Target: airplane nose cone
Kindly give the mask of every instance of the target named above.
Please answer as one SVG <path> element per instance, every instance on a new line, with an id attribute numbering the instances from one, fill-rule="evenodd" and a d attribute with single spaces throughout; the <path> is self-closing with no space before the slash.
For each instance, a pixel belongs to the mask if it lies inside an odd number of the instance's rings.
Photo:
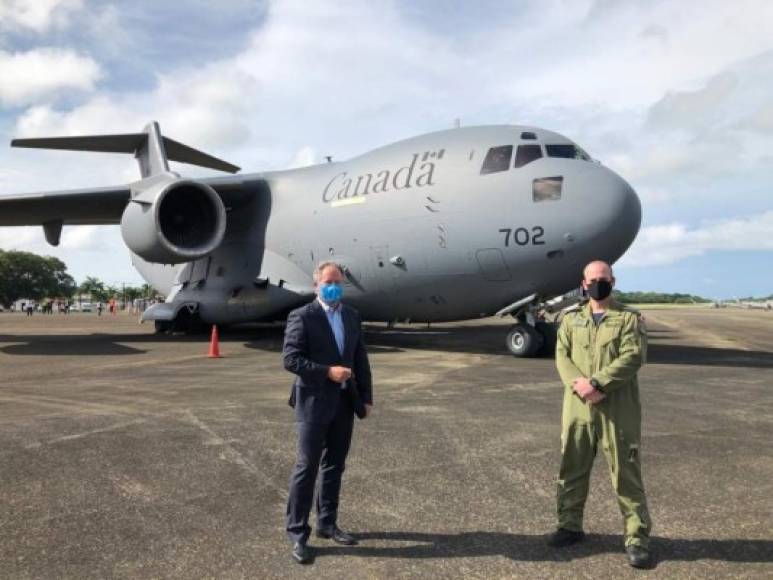
<path id="1" fill-rule="evenodd" d="M 637 235 L 640 229 L 642 217 L 642 210 L 640 200 L 633 188 L 623 179 L 616 175 L 618 181 L 618 185 L 614 189 L 613 195 L 616 201 L 617 209 L 617 214 L 614 218 L 611 228 L 619 246 L 621 248 L 620 257 L 630 247 Z"/>
<path id="2" fill-rule="evenodd" d="M 601 165 L 578 177 L 574 190 L 575 198 L 580 204 L 577 210 L 582 218 L 575 220 L 576 240 L 582 248 L 582 260 L 602 259 L 611 263 L 620 258 L 633 242 L 641 226 L 642 212 L 640 200 L 631 186 L 617 174 Z"/>

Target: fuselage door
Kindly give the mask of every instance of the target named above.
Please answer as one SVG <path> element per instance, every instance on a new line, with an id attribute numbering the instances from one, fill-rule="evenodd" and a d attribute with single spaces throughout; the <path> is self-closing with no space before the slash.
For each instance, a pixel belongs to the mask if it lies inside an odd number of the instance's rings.
<path id="1" fill-rule="evenodd" d="M 508 281 L 512 279 L 511 274 L 505 262 L 503 254 L 501 250 L 497 248 L 489 248 L 485 249 L 481 249 L 476 252 L 476 258 L 482 274 L 487 281 Z"/>

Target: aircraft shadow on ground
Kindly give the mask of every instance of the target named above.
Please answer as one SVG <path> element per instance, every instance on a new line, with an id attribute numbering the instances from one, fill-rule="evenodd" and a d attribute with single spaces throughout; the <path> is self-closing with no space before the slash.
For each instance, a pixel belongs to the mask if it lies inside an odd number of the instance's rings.
<path id="1" fill-rule="evenodd" d="M 361 533 L 356 536 L 365 544 L 353 547 L 326 546 L 314 547 L 317 557 L 348 555 L 361 557 L 398 558 L 437 558 L 502 556 L 517 561 L 569 561 L 607 553 L 619 553 L 622 557 L 624 550 L 621 536 L 589 534 L 584 542 L 568 548 L 558 550 L 547 546 L 543 535 L 526 535 L 492 532 L 469 532 L 457 534 L 439 534 L 390 531 Z M 730 562 L 763 563 L 773 562 L 773 540 L 748 540 L 676 539 L 661 537 L 652 537 L 651 544 L 654 568 L 659 562 L 676 561 L 717 560 Z M 367 541 L 384 541 L 405 544 L 383 547 L 367 546 Z"/>
<path id="2" fill-rule="evenodd" d="M 388 352 L 406 349 L 415 349 L 432 350 L 470 354 L 498 355 L 512 358 L 511 354 L 507 349 L 505 342 L 509 327 L 498 325 L 468 327 L 467 326 L 434 328 L 430 327 L 399 329 L 391 329 L 366 327 L 366 342 L 369 349 Z"/>
<path id="3" fill-rule="evenodd" d="M 501 325 L 392 329 L 366 327 L 366 341 L 369 351 L 375 353 L 398 353 L 406 349 L 415 349 L 472 354 L 494 355 L 512 358 L 504 343 L 507 328 Z M 0 335 L 0 343 L 12 343 L 0 347 L 0 352 L 11 355 L 111 356 L 144 354 L 149 350 L 133 346 L 167 341 L 205 343 L 210 339 L 208 334 L 191 335 L 117 334 L 102 334 L 44 335 Z M 773 352 L 691 346 L 660 341 L 668 338 L 653 337 L 648 350 L 648 363 L 655 364 L 718 366 L 748 368 L 773 368 Z M 222 343 L 241 343 L 250 349 L 281 353 L 284 329 L 282 325 L 267 325 L 259 327 L 239 327 L 221 330 L 220 339 Z"/>
<path id="4" fill-rule="evenodd" d="M 667 364 L 713 366 L 751 368 L 773 368 L 773 353 L 764 351 L 751 351 L 736 349 L 728 349 L 672 344 L 649 344 L 647 360 L 649 364 Z"/>
<path id="5" fill-rule="evenodd" d="M 135 342 L 135 336 L 126 337 L 117 335 L 99 334 L 101 335 L 20 335 L 14 336 L 0 335 L 0 343 L 14 343 L 0 347 L 0 352 L 10 355 L 28 355 L 79 356 L 101 356 L 132 355 L 145 354 L 145 350 L 118 343 Z"/>

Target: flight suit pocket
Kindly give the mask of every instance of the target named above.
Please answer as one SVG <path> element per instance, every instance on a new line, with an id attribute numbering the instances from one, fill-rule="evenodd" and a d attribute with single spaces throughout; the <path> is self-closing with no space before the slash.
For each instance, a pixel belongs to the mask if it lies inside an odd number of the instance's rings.
<path id="1" fill-rule="evenodd" d="M 600 328 L 597 337 L 597 347 L 607 361 L 614 359 L 618 356 L 620 342 L 620 338 L 622 330 L 622 324 L 618 321 L 608 321 Z"/>

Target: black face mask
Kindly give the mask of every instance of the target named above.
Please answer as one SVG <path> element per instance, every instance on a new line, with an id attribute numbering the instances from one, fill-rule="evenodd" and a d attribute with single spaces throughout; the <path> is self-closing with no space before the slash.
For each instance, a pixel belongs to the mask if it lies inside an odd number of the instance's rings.
<path id="1" fill-rule="evenodd" d="M 593 299 L 597 301 L 603 300 L 609 297 L 612 291 L 612 284 L 610 281 L 602 280 L 597 280 L 588 284 L 587 291 L 588 295 Z"/>

